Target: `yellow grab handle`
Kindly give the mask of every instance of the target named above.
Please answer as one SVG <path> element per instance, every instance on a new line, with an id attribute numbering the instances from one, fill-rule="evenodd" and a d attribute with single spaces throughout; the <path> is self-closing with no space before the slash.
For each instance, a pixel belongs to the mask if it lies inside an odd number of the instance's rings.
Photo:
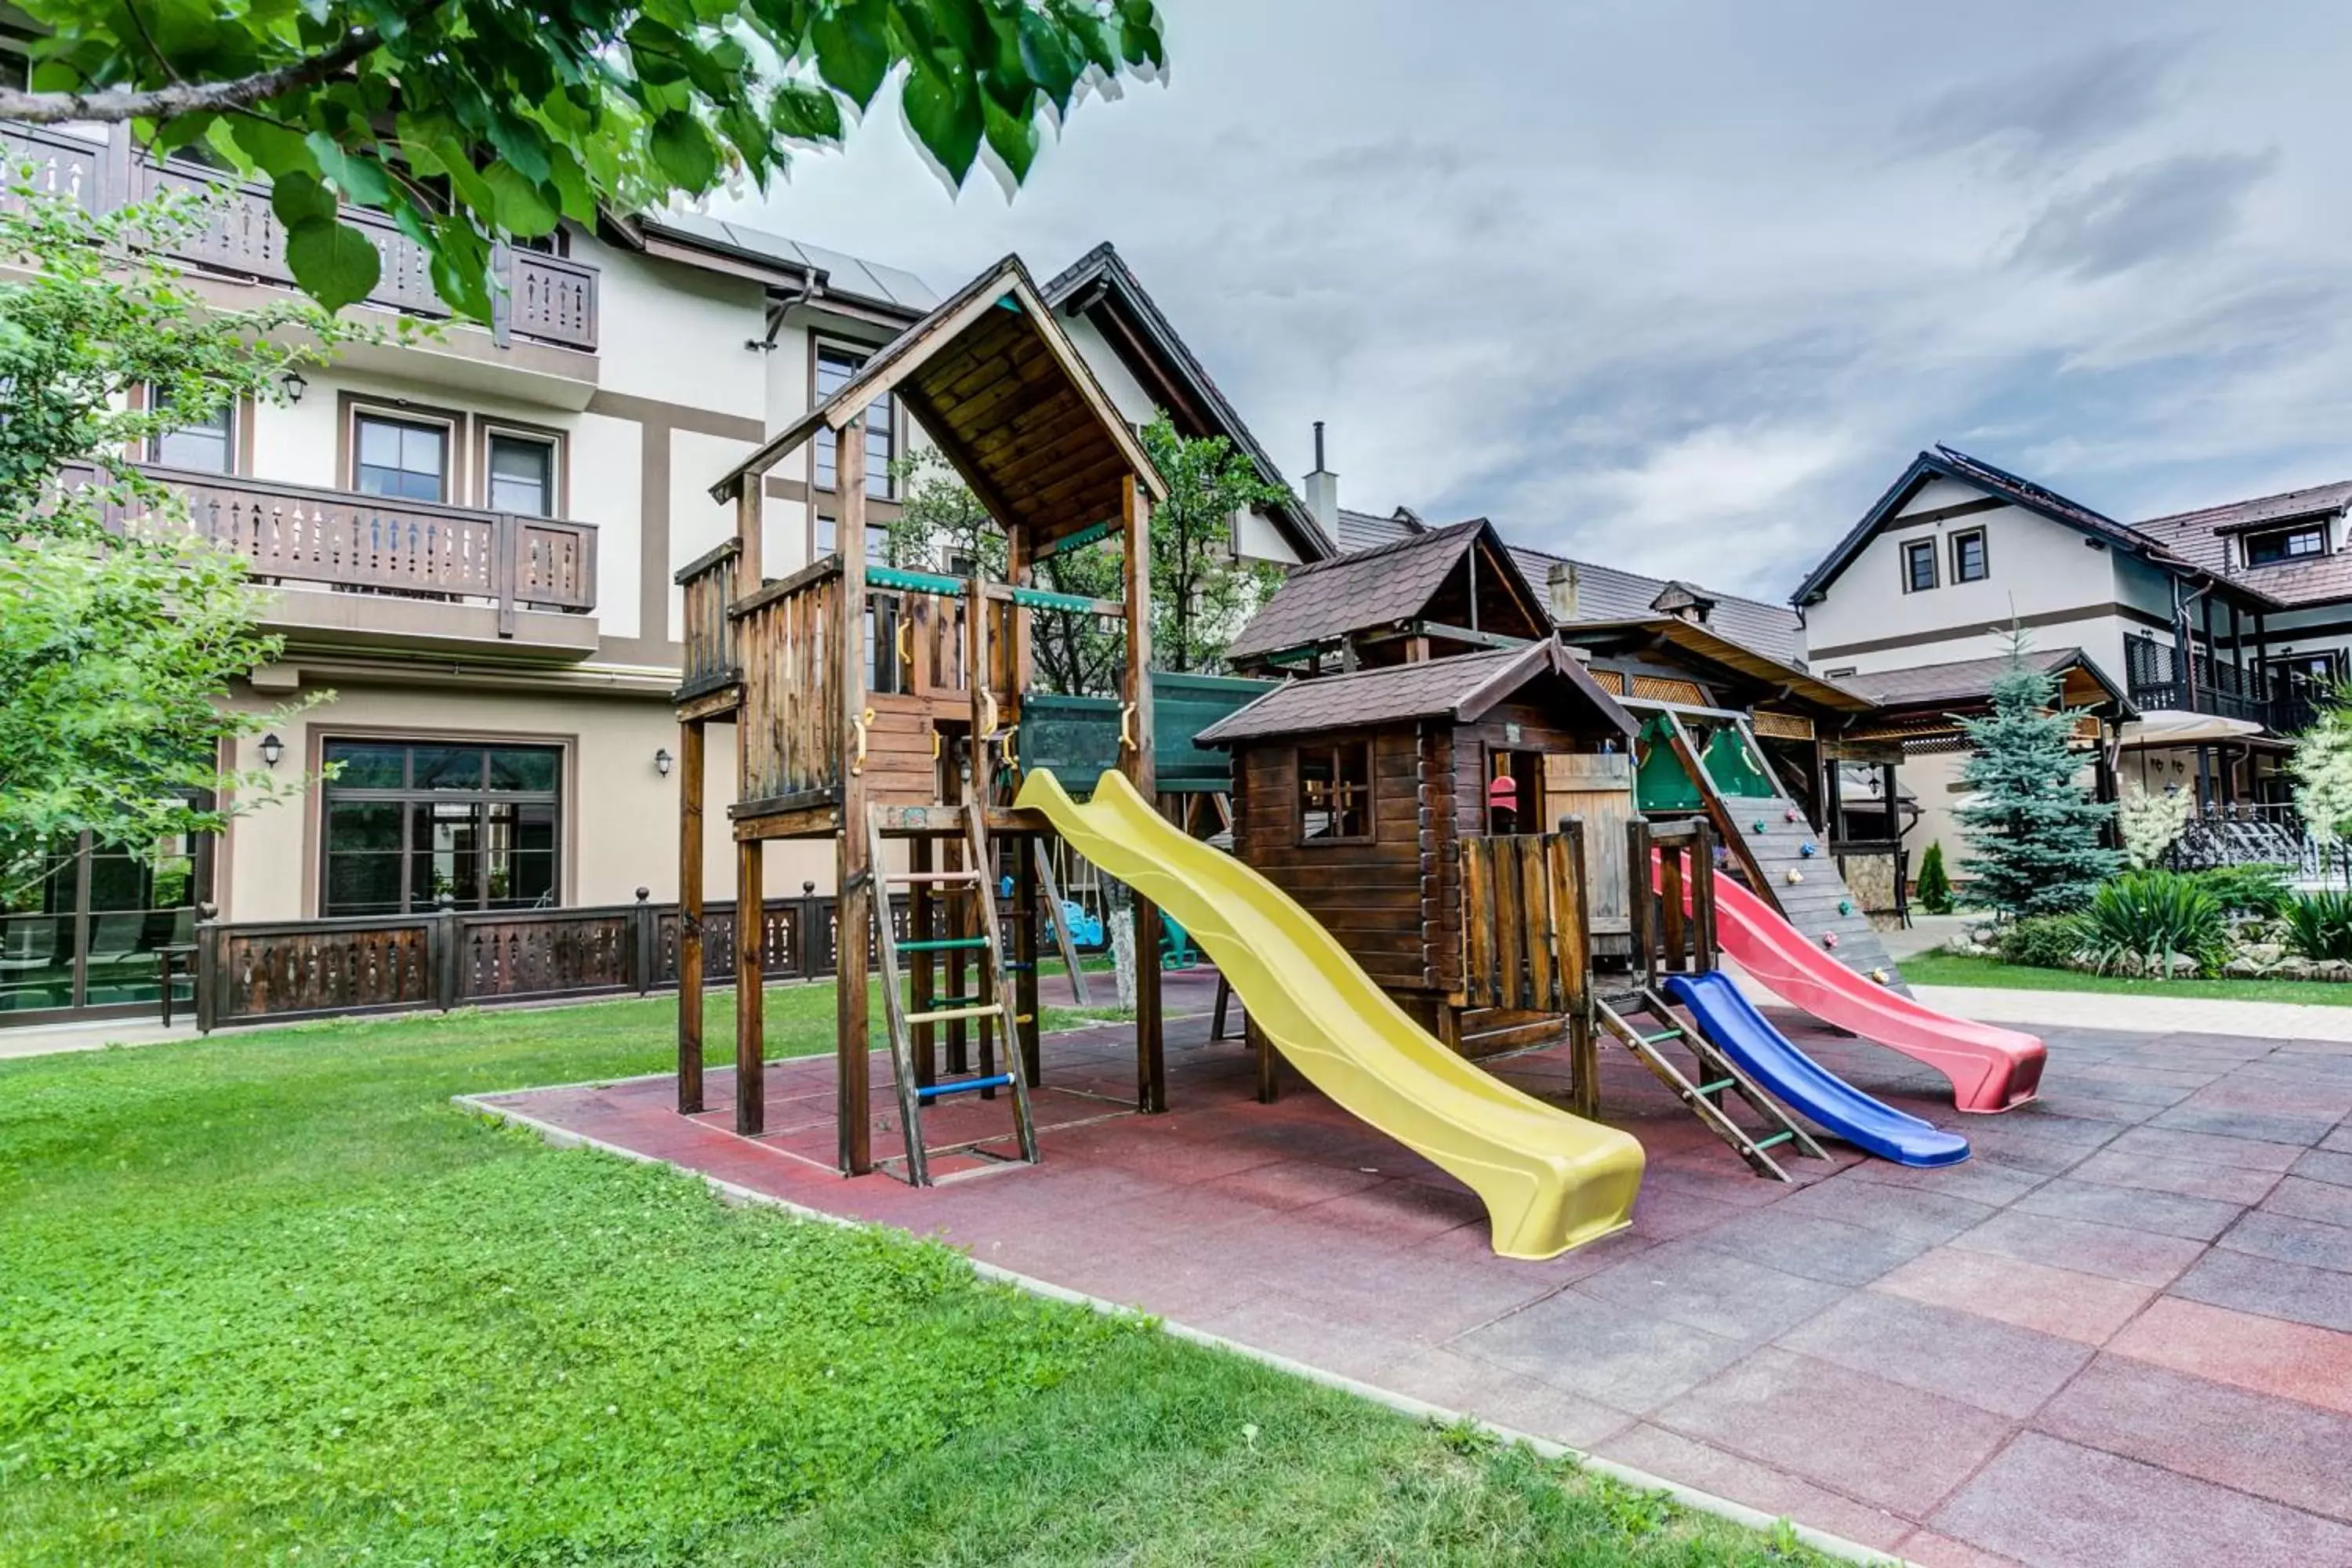
<path id="1" fill-rule="evenodd" d="M 1138 745 L 1133 731 L 1133 722 L 1136 713 L 1136 704 L 1130 702 L 1123 705 L 1120 710 L 1119 743 L 1123 751 L 1136 750 Z"/>
<path id="2" fill-rule="evenodd" d="M 862 774 L 867 753 L 867 728 L 876 717 L 876 710 L 869 706 L 864 710 L 861 715 L 852 720 L 855 741 L 855 755 L 851 770 L 853 775 Z"/>
<path id="3" fill-rule="evenodd" d="M 914 625 L 912 619 L 902 617 L 898 623 L 897 642 L 899 661 L 902 667 L 912 662 Z"/>
<path id="4" fill-rule="evenodd" d="M 942 747 L 942 741 L 940 733 L 934 724 L 930 736 L 932 760 L 937 761 L 940 755 Z"/>
<path id="5" fill-rule="evenodd" d="M 1003 749 L 1005 764 L 1017 773 L 1022 771 L 1017 751 L 1018 733 L 1017 729 L 1004 731 Z"/>
<path id="6" fill-rule="evenodd" d="M 980 696 L 983 708 L 983 719 L 981 728 L 982 740 L 993 735 L 996 730 L 999 714 L 998 705 L 992 690 L 983 684 L 980 689 Z"/>

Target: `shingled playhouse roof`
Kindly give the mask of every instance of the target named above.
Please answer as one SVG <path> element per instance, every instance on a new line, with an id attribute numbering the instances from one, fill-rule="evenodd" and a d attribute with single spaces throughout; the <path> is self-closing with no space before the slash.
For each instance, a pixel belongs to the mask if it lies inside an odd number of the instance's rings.
<path id="1" fill-rule="evenodd" d="M 1519 648 L 1495 650 L 1288 682 L 1202 731 L 1197 740 L 1202 744 L 1226 744 L 1262 737 L 1358 728 L 1430 717 L 1472 723 L 1538 677 L 1549 674 L 1567 681 L 1601 720 L 1632 737 L 1640 726 L 1587 672 L 1580 662 L 1555 641 L 1542 641 Z"/>
<path id="2" fill-rule="evenodd" d="M 1484 538 L 1499 559 L 1507 563 L 1508 552 L 1486 519 L 1474 519 L 1295 569 L 1231 644 L 1227 657 L 1238 660 L 1324 642 L 1415 617 L 1424 609 L 1459 563 Z M 1522 599 L 1534 626 L 1549 625 L 1541 602 L 1520 576 L 1506 569 L 1496 574 L 1496 581 Z"/>

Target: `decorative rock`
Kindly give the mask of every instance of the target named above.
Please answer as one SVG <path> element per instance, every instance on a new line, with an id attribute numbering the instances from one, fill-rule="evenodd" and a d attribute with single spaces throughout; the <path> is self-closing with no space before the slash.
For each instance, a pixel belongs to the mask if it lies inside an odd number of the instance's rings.
<path id="1" fill-rule="evenodd" d="M 2256 942 L 2248 944 L 2241 950 L 2240 957 L 2261 969 L 2273 967 L 2283 962 L 2287 955 L 2283 944 L 2269 942 Z"/>
<path id="2" fill-rule="evenodd" d="M 2224 978 L 2242 979 L 2259 978 L 2264 972 L 2263 966 L 2246 954 L 2242 953 L 2229 961 L 2223 967 L 2221 972 Z"/>
<path id="3" fill-rule="evenodd" d="M 2352 964 L 2340 960 L 2326 960 L 2315 963 L 2312 966 L 2312 977 L 2317 980 L 2339 983 L 2352 979 Z"/>
<path id="4" fill-rule="evenodd" d="M 2314 966 L 2310 961 L 2300 956 L 2287 956 L 2270 970 L 2271 978 L 2302 981 L 2314 979 Z"/>
<path id="5" fill-rule="evenodd" d="M 2172 953 L 2165 961 L 2165 967 L 2170 978 L 2195 978 L 2202 969 L 2198 960 L 2189 954 Z"/>

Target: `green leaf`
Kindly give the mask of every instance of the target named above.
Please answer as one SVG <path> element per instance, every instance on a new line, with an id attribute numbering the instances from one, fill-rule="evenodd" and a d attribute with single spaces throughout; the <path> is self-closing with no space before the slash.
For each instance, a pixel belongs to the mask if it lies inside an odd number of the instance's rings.
<path id="1" fill-rule="evenodd" d="M 279 174 L 273 180 L 270 197 L 273 213 L 289 230 L 317 223 L 334 224 L 338 215 L 337 198 L 312 175 L 301 170 L 293 170 Z"/>
<path id="2" fill-rule="evenodd" d="M 1005 164 L 1017 184 L 1025 181 L 1039 149 L 1040 134 L 1034 114 L 1018 115 L 1008 112 L 992 98 L 984 98 L 985 130 L 989 145 Z"/>
<path id="3" fill-rule="evenodd" d="M 221 121 L 236 145 L 257 166 L 274 177 L 293 171 L 308 171 L 314 163 L 302 133 L 274 122 L 249 116 L 239 116 Z"/>
<path id="4" fill-rule="evenodd" d="M 289 227 L 285 258 L 299 286 L 331 313 L 364 300 L 375 288 L 381 273 L 381 258 L 373 244 L 361 231 L 341 222 L 313 218 Z"/>
<path id="5" fill-rule="evenodd" d="M 541 189 L 513 164 L 501 162 L 485 172 L 484 178 L 494 198 L 493 213 L 498 227 L 510 235 L 530 238 L 551 232 L 556 226 L 559 214 Z"/>
<path id="6" fill-rule="evenodd" d="M 346 197 L 363 205 L 382 205 L 390 195 L 390 184 L 383 169 L 373 159 L 349 152 L 332 138 L 321 132 L 312 132 L 304 139 L 322 174 Z"/>
<path id="7" fill-rule="evenodd" d="M 1046 16 L 1024 6 L 1017 20 L 1020 59 L 1030 79 L 1042 89 L 1059 110 L 1066 110 L 1079 68 L 1071 57 L 1060 29 Z"/>
<path id="8" fill-rule="evenodd" d="M 919 66 L 908 75 L 902 96 L 902 109 L 908 125 L 920 142 L 933 153 L 959 184 L 968 173 L 983 133 L 979 101 L 968 78 L 959 80 Z"/>
<path id="9" fill-rule="evenodd" d="M 895 55 L 886 32 L 881 7 L 871 0 L 851 0 L 827 15 L 819 16 L 811 27 L 811 41 L 815 50 L 820 76 L 863 110 L 869 104 L 887 73 Z"/>
<path id="10" fill-rule="evenodd" d="M 777 134 L 791 139 L 827 143 L 839 142 L 844 130 L 838 102 L 831 92 L 804 83 L 788 82 L 779 88 L 770 108 L 770 121 Z"/>
<path id="11" fill-rule="evenodd" d="M 704 127 L 690 115 L 674 110 L 662 115 L 654 125 L 650 140 L 650 152 L 656 164 L 683 190 L 698 194 L 708 189 L 717 177 L 718 155 Z"/>
<path id="12" fill-rule="evenodd" d="M 488 137 L 499 156 L 532 181 L 545 182 L 552 173 L 546 134 L 537 127 L 507 113 L 494 115 L 488 129 Z"/>

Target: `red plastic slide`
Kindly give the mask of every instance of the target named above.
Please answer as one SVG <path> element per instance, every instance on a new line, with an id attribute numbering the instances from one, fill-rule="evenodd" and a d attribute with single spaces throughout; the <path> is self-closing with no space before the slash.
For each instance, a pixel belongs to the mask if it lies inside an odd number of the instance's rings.
<path id="1" fill-rule="evenodd" d="M 1957 1109 L 1984 1114 L 2005 1110 L 2035 1098 L 2047 1053 L 2042 1040 L 2028 1035 L 1941 1014 L 1871 981 L 1815 949 L 1800 932 L 1748 889 L 1720 875 L 1715 883 L 1718 945 L 1750 976 L 1783 1000 L 1822 1020 L 1921 1061 L 1944 1074 L 1953 1084 Z"/>

